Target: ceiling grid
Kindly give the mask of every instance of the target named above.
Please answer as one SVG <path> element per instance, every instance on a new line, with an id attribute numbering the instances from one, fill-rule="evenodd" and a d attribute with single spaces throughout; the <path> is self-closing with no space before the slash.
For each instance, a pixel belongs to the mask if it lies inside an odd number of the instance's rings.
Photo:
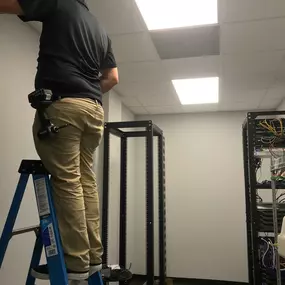
<path id="1" fill-rule="evenodd" d="M 203 44 L 202 35 L 192 30 L 196 37 L 192 38 L 187 36 L 187 30 L 181 29 L 181 37 L 176 34 L 176 41 L 171 43 L 170 30 L 160 33 L 149 31 L 134 0 L 89 0 L 90 9 L 98 18 L 110 35 L 118 63 L 120 78 L 120 83 L 115 89 L 126 106 L 136 114 L 161 114 L 193 112 L 255 110 L 260 109 L 275 109 L 285 96 L 285 0 L 219 0 L 218 8 L 219 14 L 219 52 L 216 51 L 217 46 L 213 46 L 208 55 L 198 54 L 195 45 L 199 40 Z M 182 106 L 170 80 L 210 76 L 220 76 L 220 100 L 218 104 L 207 104 Z M 157 37 L 163 38 L 164 42 L 158 42 Z M 201 50 L 207 50 L 208 47 L 201 46 Z M 182 46 L 184 37 L 186 50 Z M 174 58 L 170 58 L 171 54 L 175 54 Z M 185 56 L 180 58 L 179 53 Z M 190 53 L 187 49 L 192 49 Z"/>

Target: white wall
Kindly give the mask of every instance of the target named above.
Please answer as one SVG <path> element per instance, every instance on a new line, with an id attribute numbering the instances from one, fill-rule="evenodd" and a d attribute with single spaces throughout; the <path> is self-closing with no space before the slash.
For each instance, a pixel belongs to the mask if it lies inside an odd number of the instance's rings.
<path id="1" fill-rule="evenodd" d="M 242 123 L 245 117 L 245 113 L 211 113 L 207 114 L 193 114 L 138 117 L 137 120 L 151 119 L 163 130 L 166 138 L 166 151 L 167 241 L 168 276 L 175 277 L 237 281 L 247 281 L 246 233 L 245 214 L 244 183 L 242 142 Z M 138 167 L 136 174 L 136 248 L 135 255 L 138 257 L 135 262 L 136 273 L 144 273 L 145 269 L 145 239 L 145 186 L 145 167 L 143 163 L 139 163 L 145 156 L 144 142 L 140 142 L 137 147 Z"/>
<path id="2" fill-rule="evenodd" d="M 38 35 L 29 27 L 15 17 L 0 15 L 0 76 L 1 80 L 0 89 L 1 110 L 0 115 L 1 142 L 0 155 L 0 187 L 1 191 L 0 208 L 0 232 L 1 234 L 7 216 L 19 177 L 18 170 L 19 165 L 22 159 L 32 159 L 37 157 L 34 147 L 31 130 L 34 113 L 28 102 L 27 96 L 34 88 L 34 77 L 36 70 L 36 64 L 38 48 Z M 26 234 L 12 239 L 2 268 L 0 272 L 0 284 L 23 284 L 27 275 L 29 264 L 34 242 L 34 234 Z M 17 228 L 34 225 L 38 224 L 38 218 L 33 190 L 30 186 L 23 201 L 16 225 Z"/>

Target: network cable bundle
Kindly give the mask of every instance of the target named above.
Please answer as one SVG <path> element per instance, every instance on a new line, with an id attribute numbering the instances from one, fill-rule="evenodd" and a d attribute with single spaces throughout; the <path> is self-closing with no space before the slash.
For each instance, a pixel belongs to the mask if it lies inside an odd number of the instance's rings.
<path id="1" fill-rule="evenodd" d="M 275 246 L 274 242 L 272 238 L 261 238 L 260 241 L 260 257 L 262 269 L 262 275 L 263 283 L 261 284 L 275 284 L 276 278 L 276 255 Z M 285 260 L 282 259 L 280 262 L 281 268 L 280 267 L 282 284 L 285 280 Z"/>
<path id="2" fill-rule="evenodd" d="M 259 134 L 261 134 L 260 141 L 262 143 L 267 143 L 269 146 L 269 150 L 272 156 L 272 165 L 271 163 L 272 179 L 276 180 L 277 185 L 281 188 L 285 182 L 285 157 L 284 144 L 285 140 L 284 123 L 284 119 L 280 118 L 278 119 L 274 119 L 269 121 L 265 120 L 263 122 L 259 122 L 259 126 L 268 131 L 265 135 L 261 130 Z M 280 233 L 278 236 L 278 242 L 276 246 L 278 247 L 278 254 L 283 258 L 285 258 L 285 215 L 284 210 L 278 212 L 278 232 Z M 277 198 L 277 207 L 281 208 L 285 201 L 285 193 L 281 193 Z M 262 223 L 266 224 L 266 217 L 261 218 Z M 278 152 L 274 152 L 272 148 L 278 148 Z M 282 224 L 282 228 L 281 230 L 280 224 Z"/>
<path id="3" fill-rule="evenodd" d="M 259 202 L 257 208 L 258 213 L 257 224 L 257 231 L 261 234 L 262 232 L 264 237 L 260 238 L 259 243 L 259 259 L 261 262 L 261 272 L 263 283 L 261 284 L 276 284 L 276 255 L 277 253 L 276 248 L 277 244 L 274 243 L 274 237 L 266 237 L 273 232 L 273 210 L 272 203 L 267 203 Z M 278 203 L 277 219 L 278 223 L 278 233 L 281 232 L 281 228 L 284 215 L 285 217 L 285 212 L 284 193 L 279 194 L 277 199 Z M 280 260 L 281 281 L 285 283 L 285 264 Z"/>
<path id="4" fill-rule="evenodd" d="M 278 153 L 275 154 L 272 150 L 274 148 L 284 148 L 285 146 L 285 119 L 281 118 L 275 119 L 265 119 L 255 120 L 255 131 L 256 129 L 255 138 L 255 146 L 257 150 L 268 149 L 274 157 L 278 156 Z"/>
<path id="5" fill-rule="evenodd" d="M 243 125 L 244 169 L 245 177 L 245 187 L 247 227 L 248 254 L 249 276 L 249 284 L 258 285 L 267 285 L 274 284 L 278 285 L 285 284 L 285 251 L 285 218 L 284 221 L 283 230 L 281 230 L 284 216 L 285 216 L 285 119 L 280 117 L 281 114 L 285 118 L 285 111 L 273 112 L 256 112 L 248 113 L 247 117 Z M 266 169 L 269 177 L 266 176 L 267 181 L 261 178 L 263 169 Z M 280 233 L 284 230 L 284 234 Z"/>

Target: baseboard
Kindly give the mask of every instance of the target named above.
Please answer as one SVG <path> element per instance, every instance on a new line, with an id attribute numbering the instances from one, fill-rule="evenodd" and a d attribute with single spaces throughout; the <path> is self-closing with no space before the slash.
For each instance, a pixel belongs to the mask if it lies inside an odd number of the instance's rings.
<path id="1" fill-rule="evenodd" d="M 171 277 L 167 278 L 167 285 L 248 285 L 248 283 L 238 282 L 223 281 L 215 280 L 192 279 L 184 278 L 169 278 Z M 146 276 L 142 275 L 133 275 L 133 278 L 130 284 L 133 285 L 140 285 L 144 284 L 146 280 Z"/>

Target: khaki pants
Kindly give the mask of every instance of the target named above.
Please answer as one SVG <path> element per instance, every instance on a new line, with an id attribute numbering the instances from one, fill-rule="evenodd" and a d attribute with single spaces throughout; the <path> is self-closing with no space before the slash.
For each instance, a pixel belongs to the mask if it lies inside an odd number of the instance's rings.
<path id="1" fill-rule="evenodd" d="M 50 120 L 57 126 L 61 126 L 67 123 L 71 125 L 61 130 L 54 138 L 41 141 L 37 138 L 37 133 L 40 127 L 40 123 L 37 114 L 33 126 L 33 132 L 36 149 L 41 159 L 45 166 L 51 174 L 51 179 L 53 190 L 53 197 L 65 258 L 66 265 L 69 270 L 80 272 L 88 271 L 90 264 L 99 264 L 102 262 L 101 257 L 103 253 L 99 229 L 99 201 L 95 175 L 93 171 L 93 155 L 101 140 L 104 127 L 104 114 L 103 109 L 100 104 L 88 99 L 67 98 L 54 102 L 47 110 L 47 114 Z"/>

